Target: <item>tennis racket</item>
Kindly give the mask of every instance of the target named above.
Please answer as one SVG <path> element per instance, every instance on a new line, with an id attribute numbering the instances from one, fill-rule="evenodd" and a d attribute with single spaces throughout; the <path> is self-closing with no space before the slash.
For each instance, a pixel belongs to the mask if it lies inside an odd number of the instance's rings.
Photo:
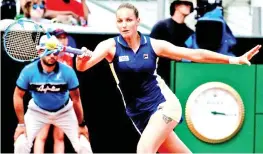
<path id="1" fill-rule="evenodd" d="M 20 62 L 24 62 L 33 61 L 42 57 L 48 55 L 52 53 L 59 52 L 63 51 L 79 55 L 84 54 L 82 53 L 84 52 L 79 49 L 74 48 L 60 45 L 56 44 L 53 42 L 46 43 L 46 48 L 41 56 L 38 52 L 36 47 L 38 46 L 40 38 L 42 35 L 46 35 L 51 38 L 51 35 L 40 25 L 31 20 L 24 19 L 20 19 L 9 25 L 6 29 L 3 36 L 3 42 L 4 48 L 9 57 L 10 57 L 14 60 Z"/>

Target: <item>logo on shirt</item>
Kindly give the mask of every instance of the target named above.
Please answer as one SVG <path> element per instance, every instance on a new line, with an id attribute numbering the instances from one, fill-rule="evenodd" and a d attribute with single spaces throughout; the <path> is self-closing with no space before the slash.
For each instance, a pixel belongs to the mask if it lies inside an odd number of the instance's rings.
<path id="1" fill-rule="evenodd" d="M 127 56 L 119 56 L 119 62 L 128 61 L 129 61 L 129 57 Z"/>
<path id="2" fill-rule="evenodd" d="M 56 77 L 56 80 L 59 80 L 61 76 L 61 72 L 59 72 Z"/>
<path id="3" fill-rule="evenodd" d="M 48 91 L 52 92 L 56 92 L 60 91 L 60 88 L 58 88 L 54 86 L 49 87 L 48 85 L 44 86 L 46 85 L 43 85 L 39 86 L 37 89 L 36 87 L 37 91 L 46 93 Z"/>
<path id="4" fill-rule="evenodd" d="M 68 91 L 68 84 L 64 83 L 58 83 L 54 84 L 50 83 L 45 84 L 43 83 L 30 83 L 29 88 L 32 92 L 33 91 L 41 93 L 45 93 L 49 92 L 54 93 L 59 93 Z"/>
<path id="5" fill-rule="evenodd" d="M 148 54 L 143 54 L 143 58 L 146 59 L 150 58 L 149 57 Z"/>

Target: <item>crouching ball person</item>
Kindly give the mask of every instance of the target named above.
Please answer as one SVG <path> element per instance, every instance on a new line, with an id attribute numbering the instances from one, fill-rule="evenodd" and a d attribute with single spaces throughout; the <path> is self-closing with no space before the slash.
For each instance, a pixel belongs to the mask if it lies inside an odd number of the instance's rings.
<path id="1" fill-rule="evenodd" d="M 78 153 L 84 153 L 82 154 L 92 153 L 91 147 L 88 138 L 88 130 L 85 124 L 79 89 L 79 83 L 74 70 L 70 67 L 57 61 L 58 57 L 58 53 L 53 53 L 43 57 L 39 60 L 33 62 L 24 67 L 17 79 L 13 97 L 14 107 L 18 120 L 18 124 L 14 136 L 14 153 L 30 153 L 34 140 L 39 131 L 47 124 L 52 124 L 60 128 L 68 137 L 74 149 Z M 45 35 L 41 37 L 38 48 L 39 55 L 45 50 L 45 43 L 48 41 L 53 41 L 58 44 L 58 40 L 53 36 L 49 38 Z M 26 91 L 30 92 L 33 98 L 29 101 L 28 108 L 25 115 L 24 114 L 23 97 Z"/>

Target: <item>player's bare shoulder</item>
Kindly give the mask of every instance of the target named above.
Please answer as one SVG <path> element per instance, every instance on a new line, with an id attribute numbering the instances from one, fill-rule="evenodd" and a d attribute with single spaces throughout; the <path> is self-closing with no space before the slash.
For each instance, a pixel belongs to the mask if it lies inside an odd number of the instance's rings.
<path id="1" fill-rule="evenodd" d="M 113 60 L 116 50 L 116 43 L 114 39 L 115 38 L 110 38 L 102 42 L 106 43 L 105 44 L 106 47 L 107 45 L 108 53 L 106 57 L 107 61 L 110 62 Z"/>
<path id="2" fill-rule="evenodd" d="M 109 38 L 109 39 L 103 41 L 99 43 L 99 45 L 104 47 L 108 49 L 112 48 L 116 46 L 115 40 L 113 38 Z"/>
<path id="3" fill-rule="evenodd" d="M 162 51 L 164 47 L 167 42 L 166 41 L 153 38 L 150 38 L 151 44 L 153 49 L 155 53 L 159 56 Z"/>
<path id="4" fill-rule="evenodd" d="M 111 49 L 115 47 L 115 42 L 113 38 L 109 38 L 109 39 L 102 41 L 98 44 L 94 51 L 94 52 L 98 53 L 96 52 L 104 52 L 102 53 L 108 55 L 110 53 Z"/>

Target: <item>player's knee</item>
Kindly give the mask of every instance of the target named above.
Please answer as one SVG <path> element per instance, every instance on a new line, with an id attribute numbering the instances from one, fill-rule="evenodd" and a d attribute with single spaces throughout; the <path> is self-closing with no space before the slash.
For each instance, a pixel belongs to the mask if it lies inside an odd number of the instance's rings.
<path id="1" fill-rule="evenodd" d="M 149 144 L 144 142 L 141 140 L 140 140 L 137 146 L 137 151 L 136 149 L 137 153 L 138 154 L 153 153 L 155 153 L 156 152 L 153 147 L 154 146 L 149 145 Z"/>

